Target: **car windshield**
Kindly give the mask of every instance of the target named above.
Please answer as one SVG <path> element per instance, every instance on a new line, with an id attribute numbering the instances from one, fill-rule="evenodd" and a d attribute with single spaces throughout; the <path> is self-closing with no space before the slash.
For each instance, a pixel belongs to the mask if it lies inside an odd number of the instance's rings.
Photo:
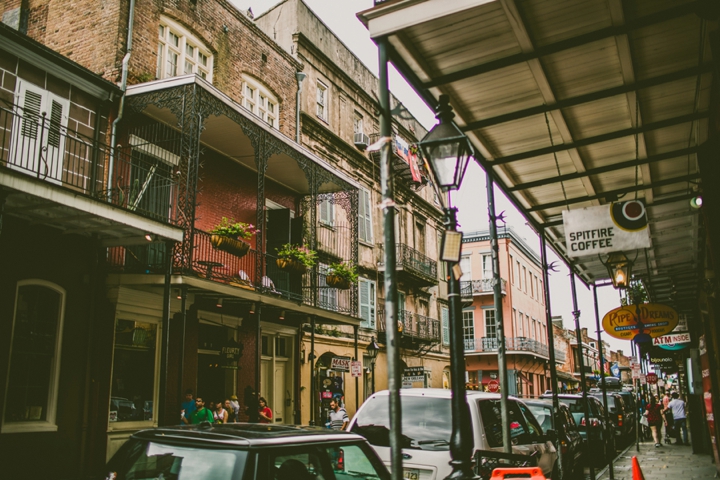
<path id="1" fill-rule="evenodd" d="M 551 407 L 546 406 L 534 405 L 527 405 L 527 406 L 536 418 L 542 429 L 542 431 L 546 433 L 549 430 L 553 428 L 552 421 L 552 411 Z"/>
<path id="2" fill-rule="evenodd" d="M 580 425 L 584 416 L 584 409 L 583 402 L 580 401 L 580 399 L 567 399 L 563 398 L 562 402 L 567 404 L 570 412 L 577 425 Z M 594 400 L 589 397 L 588 402 L 591 417 L 597 418 L 601 418 L 600 412 L 598 410 L 597 405 Z"/>
<path id="3" fill-rule="evenodd" d="M 258 478 L 265 479 L 286 480 L 323 479 L 348 480 L 352 479 L 375 480 L 385 479 L 384 468 L 377 458 L 373 461 L 362 447 L 358 445 L 343 444 L 335 445 L 330 444 L 316 445 L 311 444 L 298 447 L 264 449 L 258 460 Z"/>
<path id="4" fill-rule="evenodd" d="M 451 402 L 449 398 L 437 398 L 406 396 L 401 396 L 402 412 L 402 448 L 408 448 L 426 450 L 449 450 L 449 445 L 452 425 L 451 410 Z M 390 447 L 389 434 L 390 428 L 387 396 L 376 396 L 368 399 L 365 406 L 361 409 L 356 418 L 352 431 L 365 437 L 372 445 L 386 447 Z"/>
<path id="5" fill-rule="evenodd" d="M 151 442 L 145 443 L 141 442 L 131 448 L 120 471 L 115 472 L 117 480 L 153 480 L 161 478 L 165 480 L 207 480 L 241 478 L 246 462 L 247 452 L 243 451 L 224 449 L 214 449 L 169 445 Z"/>

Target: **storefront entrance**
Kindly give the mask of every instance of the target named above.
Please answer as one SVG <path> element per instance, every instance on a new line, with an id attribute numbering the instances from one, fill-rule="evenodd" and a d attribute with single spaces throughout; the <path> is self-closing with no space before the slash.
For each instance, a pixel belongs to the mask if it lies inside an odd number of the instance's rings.
<path id="1" fill-rule="evenodd" d="M 296 337 L 295 333 L 281 329 L 274 332 L 272 326 L 262 324 L 261 349 L 260 396 L 264 397 L 272 411 L 274 423 L 294 424 L 295 407 L 295 388 L 294 371 L 295 367 L 293 354 Z"/>

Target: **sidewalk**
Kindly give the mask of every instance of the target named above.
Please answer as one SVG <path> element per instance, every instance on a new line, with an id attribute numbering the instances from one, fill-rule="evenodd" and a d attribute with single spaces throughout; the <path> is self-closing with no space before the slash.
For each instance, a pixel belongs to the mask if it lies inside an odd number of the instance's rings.
<path id="1" fill-rule="evenodd" d="M 709 455 L 701 455 L 693 454 L 691 446 L 664 445 L 656 449 L 652 443 L 641 443 L 639 453 L 634 444 L 620 455 L 614 463 L 614 480 L 632 480 L 632 457 L 637 456 L 640 467 L 646 480 L 708 480 L 716 478 L 716 469 Z M 609 472 L 605 471 L 602 475 L 597 477 L 598 480 L 609 480 Z"/>

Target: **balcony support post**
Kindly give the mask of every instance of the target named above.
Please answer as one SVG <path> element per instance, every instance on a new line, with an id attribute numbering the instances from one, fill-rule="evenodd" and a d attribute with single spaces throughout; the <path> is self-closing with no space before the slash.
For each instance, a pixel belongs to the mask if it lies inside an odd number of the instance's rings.
<path id="1" fill-rule="evenodd" d="M 314 427 L 316 414 L 315 407 L 316 386 L 315 373 L 315 322 L 315 317 L 311 315 L 310 320 L 311 331 L 310 336 L 310 352 L 309 356 L 310 364 L 310 377 L 311 381 L 310 392 L 310 414 L 309 425 Z"/>
<path id="2" fill-rule="evenodd" d="M 597 339 L 600 358 L 600 373 L 602 381 L 603 404 L 605 412 L 604 413 L 604 420 L 607 426 L 609 423 L 609 419 L 607 393 L 605 374 L 603 348 L 601 334 L 599 311 L 597 296 L 597 285 L 593 284 L 593 294 L 595 318 L 597 333 Z M 609 480 L 614 480 L 613 454 L 614 452 L 614 436 L 611 445 L 606 445 L 608 462 Z"/>
<path id="3" fill-rule="evenodd" d="M 3 225 L 4 213 L 4 209 L 6 201 L 8 194 L 8 192 L 2 189 L 0 189 L 0 236 L 2 235 Z"/>
<path id="4" fill-rule="evenodd" d="M 543 229 L 540 234 L 541 248 L 541 260 L 543 272 L 543 276 L 545 308 L 548 350 L 550 377 L 554 418 L 558 418 L 559 411 L 557 368 L 555 358 L 554 335 L 554 330 L 552 320 L 551 305 L 549 287 L 549 267 L 547 262 L 546 239 L 545 230 Z M 558 472 L 561 479 L 563 476 L 563 456 L 562 449 L 558 447 Z M 514 268 L 511 264 L 510 268 Z"/>
<path id="5" fill-rule="evenodd" d="M 166 250 L 164 270 L 164 283 L 162 311 L 163 309 L 161 348 L 160 390 L 160 396 L 158 404 L 158 422 L 160 426 L 168 425 L 171 412 L 169 412 L 167 407 L 169 392 L 167 391 L 168 385 L 170 336 L 171 294 L 172 256 L 173 242 L 167 241 L 165 244 Z"/>
<path id="6" fill-rule="evenodd" d="M 400 363 L 397 320 L 398 302 L 396 275 L 395 213 L 393 172 L 390 164 L 392 160 L 391 155 L 392 117 L 388 81 L 388 40 L 382 37 L 378 42 L 379 71 L 380 134 L 381 140 L 380 175 L 382 199 L 380 204 L 383 214 L 384 247 L 383 251 L 385 271 L 384 276 L 384 291 L 386 310 L 386 346 L 387 350 L 390 429 L 389 441 L 391 450 L 390 459 L 392 480 L 403 480 L 402 437 L 402 418 L 400 392 Z"/>
<path id="7" fill-rule="evenodd" d="M 497 328 L 498 350 L 498 366 L 501 389 L 501 416 L 503 428 L 503 445 L 505 453 L 512 453 L 508 404 L 509 383 L 508 379 L 503 312 L 499 256 L 498 234 L 497 230 L 494 193 L 494 181 L 490 175 L 486 173 L 486 179 L 490 237 L 492 252 L 493 284 L 495 317 Z"/>
<path id="8" fill-rule="evenodd" d="M 579 321 L 580 316 L 580 312 L 578 308 L 574 269 L 571 264 L 570 277 L 573 308 L 573 314 L 575 326 L 579 368 L 580 368 L 583 403 L 587 443 L 586 444 L 586 450 L 588 454 L 587 458 L 590 458 L 591 454 L 589 447 L 591 422 L 590 411 L 588 402 L 587 389 L 582 342 L 582 338 Z M 595 478 L 593 462 L 589 462 L 590 474 L 590 478 Z M 603 437 L 603 441 L 608 440 Z"/>

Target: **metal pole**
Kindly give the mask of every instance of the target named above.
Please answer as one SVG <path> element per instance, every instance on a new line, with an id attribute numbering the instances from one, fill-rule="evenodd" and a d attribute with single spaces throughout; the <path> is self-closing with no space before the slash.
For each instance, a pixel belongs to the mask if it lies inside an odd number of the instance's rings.
<path id="1" fill-rule="evenodd" d="M 173 242 L 168 241 L 164 244 L 166 253 L 164 270 L 163 309 L 162 327 L 163 333 L 161 342 L 162 348 L 160 379 L 160 398 L 158 412 L 158 423 L 162 426 L 167 425 L 169 416 L 167 407 L 168 399 L 167 385 L 168 379 L 170 335 L 170 317 L 171 313 L 170 302 L 171 286 L 172 264 L 172 257 L 171 253 L 173 246 Z"/>
<path id="2" fill-rule="evenodd" d="M 358 327 L 357 324 L 354 328 L 354 351 L 355 361 L 359 361 L 358 340 Z M 355 393 L 356 407 L 356 411 L 358 410 L 360 405 L 359 402 L 359 377 L 355 377 Z"/>
<path id="3" fill-rule="evenodd" d="M 547 260 L 546 243 L 545 230 L 543 229 L 540 234 L 541 248 L 541 260 L 543 272 L 543 280 L 545 288 L 543 293 L 545 298 L 545 308 L 549 358 L 550 367 L 553 410 L 553 422 L 559 419 L 559 408 L 557 370 L 555 361 L 554 332 L 552 321 L 551 306 L 549 288 L 549 276 Z M 560 478 L 563 478 L 563 454 L 559 444 L 557 449 L 558 457 L 558 471 Z M 559 425 L 553 423 L 557 434 Z M 510 265 L 511 270 L 514 265 Z M 558 445 L 560 441 L 558 438 Z"/>
<path id="4" fill-rule="evenodd" d="M 595 317 L 597 333 L 597 337 L 600 359 L 600 373 L 602 380 L 603 403 L 605 411 L 605 419 L 606 425 L 609 425 L 609 419 L 607 393 L 604 364 L 604 358 L 600 324 L 599 310 L 597 296 L 597 286 L 593 283 L 593 294 Z M 613 464 L 614 448 L 611 448 L 607 455 L 609 466 L 609 479 L 614 480 L 614 469 Z M 611 444 L 614 447 L 614 435 Z"/>
<path id="5" fill-rule="evenodd" d="M 510 433 L 510 424 L 508 410 L 508 394 L 509 386 L 505 350 L 505 335 L 503 321 L 502 296 L 499 261 L 499 249 L 497 235 L 494 195 L 494 183 L 492 177 L 486 173 L 487 196 L 489 221 L 490 238 L 492 249 L 493 279 L 494 303 L 498 342 L 498 366 L 501 389 L 501 417 L 503 428 L 503 445 L 505 453 L 512 453 L 512 447 Z"/>
<path id="6" fill-rule="evenodd" d="M 575 324 L 578 358 L 581 377 L 582 395 L 583 399 L 584 415 L 586 431 L 586 447 L 588 455 L 585 457 L 591 460 L 589 465 L 591 478 L 594 479 L 595 475 L 590 448 L 590 423 L 589 406 L 587 396 L 587 391 L 586 378 L 585 374 L 582 341 L 582 337 L 579 324 L 580 312 L 578 308 L 575 280 L 575 274 L 571 266 L 570 280 L 571 282 L 571 290 L 573 306 L 573 315 Z"/>
<path id="7" fill-rule="evenodd" d="M 638 379 L 633 378 L 634 394 L 636 402 L 636 451 L 639 452 L 640 432 L 641 425 L 640 424 L 640 416 L 644 413 L 642 410 L 642 403 L 638 386 Z M 634 361 L 636 361 L 635 352 L 635 344 L 631 340 L 631 355 Z"/>
<path id="8" fill-rule="evenodd" d="M 380 134 L 382 145 L 381 150 L 380 172 L 382 199 L 381 205 L 383 214 L 384 246 L 383 256 L 384 266 L 384 286 L 388 377 L 390 428 L 389 440 L 391 451 L 390 459 L 392 480 L 403 480 L 402 439 L 402 418 L 400 392 L 400 366 L 399 349 L 397 343 L 397 299 L 396 266 L 395 223 L 394 185 L 391 164 L 391 124 L 392 120 L 388 84 L 388 65 L 387 39 L 383 38 L 378 41 L 379 67 Z"/>
<path id="9" fill-rule="evenodd" d="M 310 408 L 311 410 L 309 423 L 310 427 L 315 425 L 315 413 L 316 415 L 315 406 L 316 390 L 315 367 L 315 318 L 313 315 L 310 319 L 311 331 L 311 338 L 310 353 L 309 355 L 311 372 L 310 373 L 311 382 L 310 391 Z"/>
<path id="10" fill-rule="evenodd" d="M 472 469 L 472 453 L 473 441 L 470 418 L 470 413 L 466 394 L 465 379 L 464 337 L 463 332 L 462 309 L 460 294 L 460 272 L 455 271 L 458 264 L 454 262 L 446 262 L 448 273 L 448 297 L 450 322 L 451 372 L 451 382 L 452 396 L 451 400 L 452 416 L 452 432 L 450 446 L 452 471 L 445 479 L 475 479 Z M 445 228 L 449 231 L 457 231 L 456 208 L 445 208 Z"/>

